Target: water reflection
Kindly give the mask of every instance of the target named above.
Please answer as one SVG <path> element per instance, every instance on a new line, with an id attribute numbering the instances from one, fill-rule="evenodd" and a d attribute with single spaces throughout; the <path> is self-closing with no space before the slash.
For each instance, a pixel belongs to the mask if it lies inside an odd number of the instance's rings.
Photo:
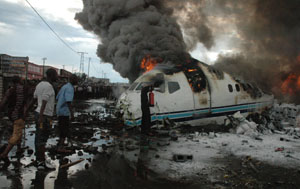
<path id="1" fill-rule="evenodd" d="M 68 168 L 62 168 L 58 168 L 58 171 L 56 180 L 54 182 L 54 187 L 55 189 L 59 189 L 63 188 L 65 189 L 72 188 L 72 185 L 68 178 Z M 67 158 L 62 158 L 60 161 L 59 167 L 62 165 L 67 164 L 69 162 Z"/>
<path id="2" fill-rule="evenodd" d="M 44 186 L 44 182 L 46 177 L 49 173 L 50 172 L 42 171 L 37 170 L 35 173 L 35 177 L 32 181 L 32 185 L 34 189 L 42 189 L 46 188 Z"/>
<path id="3" fill-rule="evenodd" d="M 148 178 L 148 168 L 147 168 L 149 164 L 150 159 L 149 154 L 149 145 L 147 141 L 146 142 L 143 140 L 149 140 L 146 138 L 141 138 L 140 145 L 139 153 L 136 168 L 136 173 L 138 177 L 144 180 L 147 180 Z"/>
<path id="4" fill-rule="evenodd" d="M 89 167 L 94 155 L 101 151 L 101 146 L 104 145 L 109 146 L 113 139 L 109 137 L 109 131 L 102 128 L 106 122 L 102 120 L 100 116 L 96 116 L 92 114 L 106 115 L 107 111 L 103 109 L 104 105 L 103 102 L 94 101 L 90 102 L 77 102 L 78 106 L 84 104 L 84 108 L 79 108 L 83 115 L 86 111 L 94 111 L 88 115 L 88 120 L 78 120 L 78 123 L 73 125 L 76 130 L 72 130 L 73 142 L 70 147 L 74 151 L 70 154 L 67 154 L 64 158 L 63 154 L 57 154 L 55 148 L 56 150 L 57 139 L 56 135 L 53 131 L 47 143 L 47 156 L 52 159 L 57 168 L 56 170 L 51 172 L 43 171 L 37 171 L 36 167 L 31 163 L 35 160 L 34 149 L 34 144 L 35 128 L 33 124 L 27 124 L 31 121 L 27 123 L 24 136 L 22 146 L 25 152 L 18 157 L 16 155 L 16 148 L 13 148 L 9 155 L 10 159 L 12 162 L 6 170 L 0 170 L 0 188 L 71 188 L 72 186 L 69 177 L 70 177 L 80 170 L 84 170 Z M 0 120 L 0 145 L 7 141 L 7 137 L 10 136 L 7 128 L 9 124 L 4 121 L 6 120 Z M 60 159 L 68 158 L 70 163 L 81 159 L 85 159 L 82 162 L 67 169 L 58 169 L 59 165 L 65 164 Z M 85 117 L 78 114 L 79 117 L 84 118 Z M 76 103 L 74 107 L 78 109 Z M 96 119 L 90 120 L 91 117 Z M 103 121 L 100 124 L 99 120 Z"/>

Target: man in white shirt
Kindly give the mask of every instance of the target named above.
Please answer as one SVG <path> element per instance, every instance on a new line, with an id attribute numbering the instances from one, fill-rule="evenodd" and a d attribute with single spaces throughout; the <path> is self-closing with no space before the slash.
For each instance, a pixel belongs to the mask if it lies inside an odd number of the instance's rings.
<path id="1" fill-rule="evenodd" d="M 35 122 L 36 124 L 35 143 L 36 158 L 38 169 L 55 168 L 47 162 L 45 156 L 45 152 L 46 148 L 45 147 L 50 134 L 52 118 L 54 112 L 55 98 L 55 92 L 52 83 L 57 80 L 57 72 L 53 69 L 49 68 L 46 72 L 47 80 L 45 81 L 41 81 L 36 87 L 34 94 L 34 99 L 37 99 L 38 105 L 35 111 Z"/>

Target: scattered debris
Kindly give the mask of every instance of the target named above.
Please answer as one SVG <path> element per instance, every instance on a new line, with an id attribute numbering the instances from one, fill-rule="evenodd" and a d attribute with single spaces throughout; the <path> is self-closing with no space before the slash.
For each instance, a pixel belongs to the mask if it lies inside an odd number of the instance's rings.
<path id="1" fill-rule="evenodd" d="M 204 152 L 207 156 L 211 152 L 221 149 L 225 151 L 236 155 L 234 151 L 241 148 L 241 156 L 236 157 L 243 162 L 238 165 L 238 169 L 232 169 L 231 165 L 216 172 L 224 177 L 225 181 L 214 181 L 220 188 L 225 187 L 231 187 L 235 188 L 237 186 L 254 188 L 263 186 L 256 183 L 259 179 L 254 176 L 259 175 L 263 175 L 264 170 L 261 165 L 262 163 L 256 159 L 263 150 L 259 146 L 260 144 L 269 145 L 270 141 L 268 138 L 274 136 L 272 141 L 280 143 L 284 147 L 277 147 L 274 145 L 265 150 L 270 152 L 270 157 L 277 156 L 292 162 L 300 160 L 297 152 L 293 151 L 292 145 L 296 143 L 300 137 L 300 128 L 294 127 L 283 122 L 279 125 L 273 124 L 272 119 L 269 119 L 267 114 L 263 115 L 258 115 L 254 114 L 246 118 L 242 116 L 239 112 L 234 115 L 228 117 L 226 129 L 231 128 L 231 133 L 226 132 L 209 128 L 198 127 L 180 126 L 173 123 L 171 119 L 165 119 L 164 127 L 158 127 L 151 131 L 154 135 L 147 140 L 147 146 L 140 147 L 140 140 L 138 128 L 128 131 L 118 127 L 123 123 L 119 120 L 113 119 L 106 117 L 104 120 L 95 109 L 93 113 L 80 112 L 76 114 L 76 121 L 72 123 L 72 132 L 74 137 L 68 147 L 72 152 L 66 155 L 73 158 L 71 163 L 69 161 L 62 163 L 60 168 L 73 167 L 69 170 L 75 169 L 72 164 L 79 164 L 81 170 L 92 171 L 93 164 L 98 162 L 93 160 L 93 154 L 97 154 L 103 156 L 110 156 L 111 151 L 122 149 L 124 150 L 119 153 L 130 154 L 136 159 L 140 159 L 143 153 L 149 150 L 152 161 L 161 162 L 167 161 L 176 168 L 191 166 L 195 166 L 199 159 L 198 155 Z M 34 157 L 32 146 L 24 148 L 28 155 L 24 157 L 27 162 L 33 161 L 25 166 L 24 169 L 36 169 L 29 166 L 37 164 L 30 158 Z M 47 150 L 52 160 L 57 160 L 67 154 L 57 154 L 55 142 Z M 183 143 L 196 146 L 194 151 L 187 151 L 180 149 L 174 153 L 168 151 L 176 144 L 179 149 Z M 188 167 L 191 173 L 200 177 L 207 177 L 209 169 L 214 169 L 209 167 L 198 175 L 199 171 L 195 167 L 195 172 Z M 12 163 L 8 169 L 18 170 L 17 163 Z M 180 182 L 186 182 L 190 178 L 185 175 L 180 178 Z M 73 161 L 83 155 L 90 158 Z M 249 150 L 252 154 L 244 158 L 244 153 Z M 17 156 L 12 155 L 13 162 L 16 162 Z M 221 150 L 218 154 L 218 158 L 224 155 Z M 232 137 L 235 140 L 236 146 L 233 145 Z M 34 135 L 32 130 L 27 133 Z M 116 124 L 119 129 L 114 129 Z M 52 139 L 56 136 L 53 132 Z M 232 135 L 229 137 L 223 137 L 227 135 Z M 78 163 L 85 161 L 82 165 Z M 187 163 L 178 163 L 176 162 L 189 162 Z M 169 161 L 172 156 L 173 161 Z M 243 186 L 238 184 L 243 182 Z M 166 156 L 167 152 L 171 155 Z M 56 178 L 54 175 L 50 178 Z"/>
<path id="2" fill-rule="evenodd" d="M 282 137 L 280 137 L 280 141 L 285 141 L 290 142 L 290 140 Z"/>
<path id="3" fill-rule="evenodd" d="M 173 156 L 173 160 L 176 162 L 185 162 L 193 159 L 193 155 L 188 154 L 190 155 L 182 154 L 174 154 Z"/>
<path id="4" fill-rule="evenodd" d="M 29 148 L 27 150 L 27 154 L 29 155 L 33 154 L 33 150 Z"/>
<path id="5" fill-rule="evenodd" d="M 235 133 L 238 134 L 250 136 L 254 138 L 258 138 L 257 125 L 255 122 L 250 121 L 246 120 L 243 115 L 240 112 L 236 112 L 233 116 L 228 116 L 231 122 L 234 129 L 235 129 Z"/>
<path id="6" fill-rule="evenodd" d="M 171 131 L 170 131 L 169 135 L 170 135 L 172 141 L 174 141 L 178 140 L 178 138 L 177 134 L 175 130 Z"/>
<path id="7" fill-rule="evenodd" d="M 82 156 L 83 154 L 83 152 L 82 151 L 78 151 L 77 155 L 78 153 L 78 156 Z"/>
<path id="8" fill-rule="evenodd" d="M 61 169 L 70 167 L 79 163 L 83 161 L 85 159 L 82 159 L 69 163 L 62 165 L 59 167 Z"/>
<path id="9" fill-rule="evenodd" d="M 281 104 L 275 103 L 273 106 L 273 107 L 270 114 L 271 115 L 270 117 L 273 123 L 279 128 L 291 127 L 295 127 L 300 124 L 299 120 L 300 118 L 300 107 L 299 105 L 289 104 L 284 104 L 286 103 Z"/>
<path id="10" fill-rule="evenodd" d="M 85 169 L 89 169 L 89 164 L 87 162 L 85 165 Z"/>
<path id="11" fill-rule="evenodd" d="M 276 148 L 275 151 L 275 152 L 284 151 L 284 147 L 278 147 L 280 148 Z"/>

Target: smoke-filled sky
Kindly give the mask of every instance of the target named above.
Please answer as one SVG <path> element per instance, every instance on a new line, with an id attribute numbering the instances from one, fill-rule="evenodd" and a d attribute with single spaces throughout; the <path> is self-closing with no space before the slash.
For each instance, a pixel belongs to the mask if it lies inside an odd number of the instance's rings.
<path id="1" fill-rule="evenodd" d="M 79 67 L 80 57 L 66 46 L 53 34 L 36 14 L 28 5 L 25 0 L 0 0 L 0 52 L 14 56 L 28 56 L 30 61 L 37 64 L 42 64 L 42 58 L 47 57 L 46 64 L 60 68 L 64 68 L 70 71 L 78 71 Z M 113 69 L 112 64 L 102 64 L 104 61 L 96 56 L 99 38 L 91 32 L 84 30 L 80 24 L 74 18 L 76 13 L 81 11 L 83 7 L 83 0 L 28 0 L 36 9 L 40 14 L 62 39 L 68 43 L 74 50 L 87 52 L 84 70 L 87 74 L 88 66 L 87 67 L 88 57 L 92 57 L 92 63 L 90 67 L 90 76 L 103 77 L 105 72 L 106 77 L 111 79 L 112 82 L 128 82 L 128 80 L 121 77 L 119 73 Z M 190 51 L 194 57 L 206 62 L 211 63 L 215 60 L 220 49 L 211 49 L 209 52 L 203 45 L 198 43 L 196 49 Z M 222 51 L 227 49 L 221 48 Z"/>
<path id="2" fill-rule="evenodd" d="M 283 98 L 299 103 L 300 85 L 300 0 L 255 0 L 243 1 L 229 0 L 225 1 L 215 0 L 112 0 L 85 0 L 82 12 L 78 13 L 75 18 L 85 29 L 94 33 L 101 38 L 101 42 L 98 46 L 97 53 L 102 59 L 113 64 L 114 68 L 123 76 L 133 80 L 143 72 L 139 66 L 142 59 L 149 54 L 160 62 L 177 64 L 185 60 L 190 52 L 197 49 L 203 57 L 211 51 L 223 52 L 218 54 L 215 66 L 241 78 L 255 83 L 268 93 L 272 92 L 279 98 Z"/>
<path id="3" fill-rule="evenodd" d="M 79 71 L 80 56 L 72 51 L 61 42 L 47 27 L 37 15 L 29 6 L 25 0 L 0 0 L 0 53 L 8 54 L 14 56 L 28 56 L 30 61 L 37 64 L 42 64 L 42 58 L 47 57 L 46 64 L 54 66 L 61 69 L 63 66 L 70 71 Z M 40 14 L 56 32 L 65 41 L 76 51 L 83 51 L 88 53 L 85 57 L 85 66 L 84 70 L 86 74 L 88 70 L 88 57 L 92 57 L 92 63 L 90 67 L 90 76 L 101 77 L 105 76 L 113 82 L 128 82 L 128 80 L 121 77 L 119 73 L 113 69 L 111 64 L 103 64 L 104 61 L 98 58 L 96 54 L 99 38 L 91 32 L 84 30 L 80 24 L 74 18 L 76 13 L 81 11 L 83 7 L 82 0 L 28 0 L 36 9 Z M 216 58 L 217 52 L 210 52 L 202 59 L 203 54 L 197 53 L 197 49 L 193 52 L 196 56 L 204 61 L 211 62 Z"/>
<path id="4" fill-rule="evenodd" d="M 90 53 L 86 56 L 93 56 L 93 65 L 91 75 L 99 77 L 103 71 L 114 81 L 127 81 L 120 76 L 133 80 L 142 72 L 138 66 L 143 57 L 149 54 L 162 63 L 179 63 L 189 55 L 209 64 L 214 64 L 221 69 L 257 84 L 266 91 L 274 93 L 278 97 L 300 103 L 300 75 L 300 0 L 294 0 L 155 0 L 47 0 L 29 0 L 32 4 L 62 38 L 78 51 L 84 51 Z M 46 62 L 61 68 L 64 64 L 68 70 L 79 68 L 79 56 L 62 44 L 44 24 L 23 0 L 0 0 L 0 52 L 18 56 L 29 56 L 31 61 L 42 64 L 41 58 L 48 57 Z M 99 62 L 108 62 L 111 64 L 99 64 Z M 97 59 L 97 54 L 101 59 Z"/>

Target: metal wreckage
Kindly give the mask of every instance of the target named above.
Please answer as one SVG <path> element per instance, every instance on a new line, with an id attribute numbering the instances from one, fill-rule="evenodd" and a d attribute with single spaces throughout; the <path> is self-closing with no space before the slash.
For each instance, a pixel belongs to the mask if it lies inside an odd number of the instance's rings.
<path id="1" fill-rule="evenodd" d="M 133 82 L 129 89 L 120 96 L 117 106 L 123 117 L 125 127 L 128 131 L 140 128 L 142 116 L 140 98 L 140 91 L 143 86 L 158 83 L 160 84 L 150 92 L 154 93 L 154 105 L 151 109 L 151 123 L 154 135 L 149 137 L 149 149 L 145 150 L 139 142 L 138 133 L 133 134 L 132 137 L 119 139 L 119 151 L 137 170 L 142 169 L 141 176 L 153 179 L 165 179 L 175 181 L 180 181 L 185 178 L 183 182 L 194 182 L 194 175 L 211 175 L 222 166 L 215 163 L 212 159 L 219 158 L 227 158 L 228 154 L 238 157 L 254 159 L 267 164 L 291 168 L 299 167 L 300 153 L 294 148 L 300 138 L 300 131 L 299 127 L 300 121 L 300 107 L 292 104 L 278 104 L 273 95 L 265 93 L 255 85 L 235 78 L 202 62 L 193 59 L 181 65 L 160 65 L 150 66 L 150 69 Z M 261 171 L 259 167 L 250 162 L 249 169 L 257 171 Z M 283 151 L 286 147 L 289 151 Z"/>
<path id="2" fill-rule="evenodd" d="M 57 184 L 63 170 L 65 175 L 72 175 L 72 179 L 65 176 L 61 183 L 71 182 L 74 188 L 101 186 L 111 188 L 130 188 L 134 187 L 163 188 L 174 186 L 188 188 L 189 186 L 216 187 L 275 186 L 279 184 L 273 180 L 282 180 L 281 184 L 288 187 L 293 187 L 298 181 L 293 182 L 288 179 L 296 178 L 299 167 L 300 153 L 297 146 L 300 140 L 299 117 L 300 107 L 292 104 L 278 104 L 272 95 L 265 94 L 259 88 L 252 84 L 244 82 L 199 61 L 194 59 L 181 65 L 158 65 L 149 67 L 149 71 L 140 76 L 120 97 L 117 103 L 117 114 L 113 114 L 114 109 L 113 102 L 94 100 L 87 101 L 85 106 L 79 101 L 75 120 L 72 124 L 72 130 L 73 136 L 70 145 L 71 153 L 63 155 L 55 153 L 55 134 L 53 133 L 49 143 L 48 154 L 60 167 L 56 172 L 52 172 L 50 177 L 43 177 L 43 184 L 52 183 Z M 147 136 L 148 144 L 142 144 L 140 135 L 141 115 L 140 91 L 144 84 L 159 83 L 153 90 L 154 98 L 154 105 L 151 109 L 152 136 Z M 26 165 L 23 169 L 19 169 L 21 176 L 33 169 L 30 162 L 34 155 L 31 144 L 34 130 L 31 125 L 27 130 L 27 154 L 21 162 Z M 64 163 L 57 162 L 60 157 L 69 160 Z M 118 119 L 115 115 L 121 116 L 123 120 Z M 27 176 L 23 176 L 25 180 L 31 179 Z M 272 180 L 267 179 L 269 174 Z"/>
<path id="3" fill-rule="evenodd" d="M 245 116 L 255 112 L 262 112 L 272 107 L 274 100 L 273 95 L 269 95 L 264 93 L 256 86 L 252 84 L 246 83 L 234 78 L 228 74 L 218 70 L 202 62 L 193 59 L 181 65 L 174 66 L 170 65 L 157 65 L 155 68 L 139 77 L 119 99 L 118 104 L 124 114 L 125 124 L 129 126 L 137 126 L 141 124 L 140 92 L 143 85 L 158 82 L 160 83 L 159 87 L 154 89 L 155 103 L 151 110 L 151 120 L 152 124 L 158 124 L 167 118 L 181 124 L 187 124 L 197 126 L 211 124 L 223 124 L 227 116 L 239 111 Z"/>

